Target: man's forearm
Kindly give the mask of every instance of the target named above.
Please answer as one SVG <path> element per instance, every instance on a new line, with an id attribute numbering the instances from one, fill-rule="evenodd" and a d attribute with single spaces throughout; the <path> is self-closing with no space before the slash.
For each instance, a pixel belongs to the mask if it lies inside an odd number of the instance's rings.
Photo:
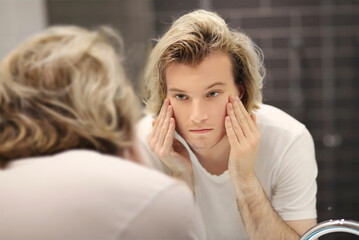
<path id="1" fill-rule="evenodd" d="M 261 186 L 258 180 L 255 178 L 250 180 L 240 181 L 240 184 L 235 185 L 237 200 L 237 204 L 248 235 L 250 240 L 260 240 L 264 239 L 269 240 L 273 239 L 274 240 L 299 240 L 299 235 L 279 217 L 272 207 Z"/>

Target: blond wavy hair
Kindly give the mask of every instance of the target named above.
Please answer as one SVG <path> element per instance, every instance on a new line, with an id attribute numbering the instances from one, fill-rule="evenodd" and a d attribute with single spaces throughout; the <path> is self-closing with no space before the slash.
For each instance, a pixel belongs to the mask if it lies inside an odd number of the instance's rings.
<path id="1" fill-rule="evenodd" d="M 242 33 L 235 30 L 229 29 L 225 21 L 216 13 L 203 10 L 197 10 L 182 16 L 175 21 L 167 32 L 158 40 L 149 57 L 144 75 L 145 83 L 145 92 L 144 100 L 148 111 L 154 115 L 158 115 L 166 95 L 166 78 L 165 74 L 166 68 L 171 62 L 177 62 L 186 64 L 190 64 L 194 66 L 202 62 L 207 55 L 214 53 L 224 53 L 230 57 L 232 64 L 235 83 L 238 87 L 243 86 L 245 92 L 242 99 L 247 110 L 250 112 L 254 109 L 258 108 L 258 104 L 262 102 L 262 93 L 263 79 L 265 75 L 265 69 L 263 63 L 263 55 L 261 49 L 254 44 L 249 37 Z"/>
<path id="2" fill-rule="evenodd" d="M 122 51 L 123 45 L 121 39 L 117 33 L 109 28 L 103 27 L 93 31 L 73 26 L 60 26 L 50 28 L 26 41 L 9 54 L 2 62 L 0 66 L 0 164 L 4 165 L 12 159 L 51 154 L 74 148 L 91 149 L 110 154 L 119 154 L 124 149 L 131 146 L 135 122 L 139 117 L 139 103 L 125 75 L 122 65 Z"/>

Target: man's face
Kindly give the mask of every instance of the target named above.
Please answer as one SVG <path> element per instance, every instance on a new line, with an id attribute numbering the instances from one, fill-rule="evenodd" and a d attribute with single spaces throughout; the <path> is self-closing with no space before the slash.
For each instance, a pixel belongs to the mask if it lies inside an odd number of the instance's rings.
<path id="1" fill-rule="evenodd" d="M 229 96 L 239 96 L 239 91 L 235 84 L 233 74 L 230 58 L 224 54 L 211 54 L 204 59 L 200 64 L 194 67 L 193 66 L 180 63 L 170 63 L 166 69 L 167 97 L 172 105 L 176 122 L 176 130 L 186 141 L 193 150 L 209 149 L 215 146 L 226 136 L 224 121 L 226 114 L 226 106 Z"/>

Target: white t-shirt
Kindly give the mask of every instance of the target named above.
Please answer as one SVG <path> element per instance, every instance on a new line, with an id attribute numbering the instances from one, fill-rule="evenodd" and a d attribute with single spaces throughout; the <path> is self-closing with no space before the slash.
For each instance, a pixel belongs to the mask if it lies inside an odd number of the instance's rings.
<path id="1" fill-rule="evenodd" d="M 72 150 L 51 156 L 22 159 L 13 161 L 4 169 L 0 169 L 0 239 L 46 240 L 65 239 L 88 240 L 141 239 L 206 239 L 205 231 L 191 191 L 184 184 L 156 171 L 129 161 L 87 150 Z"/>
<path id="2" fill-rule="evenodd" d="M 255 164 L 255 173 L 260 182 L 263 189 L 275 210 L 284 221 L 310 219 L 316 218 L 317 166 L 315 158 L 314 144 L 311 135 L 304 125 L 277 108 L 267 105 L 260 105 L 260 109 L 255 112 L 261 137 L 257 158 Z M 236 202 L 236 196 L 228 171 L 218 176 L 208 173 L 202 166 L 183 138 L 176 133 L 176 138 L 181 141 L 190 153 L 194 174 L 194 186 L 196 198 L 206 227 L 207 238 L 211 240 L 240 239 L 248 239 Z M 152 117 L 146 116 L 137 126 L 138 134 L 143 144 L 147 146 L 147 150 L 150 151 L 146 140 L 152 129 Z M 163 166 L 155 155 L 151 153 L 157 167 L 163 171 L 168 173 L 167 169 Z"/>

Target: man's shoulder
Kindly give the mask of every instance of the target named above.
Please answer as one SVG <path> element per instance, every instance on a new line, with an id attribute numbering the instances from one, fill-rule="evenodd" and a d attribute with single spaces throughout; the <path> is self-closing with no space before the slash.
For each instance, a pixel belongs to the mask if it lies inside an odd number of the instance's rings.
<path id="1" fill-rule="evenodd" d="M 20 223 L 11 220 L 6 226 L 15 226 L 19 224 L 42 225 L 42 219 L 49 219 L 49 224 L 57 226 L 67 232 L 75 227 L 76 231 L 70 235 L 70 239 L 97 239 L 110 231 L 121 233 L 136 216 L 158 205 L 153 202 L 155 198 L 160 200 L 163 205 L 172 206 L 172 195 L 176 195 L 181 199 L 185 199 L 187 204 L 192 204 L 190 190 L 184 188 L 183 184 L 157 171 L 145 167 L 125 159 L 89 150 L 70 150 L 53 155 L 16 160 L 11 162 L 9 166 L 4 171 L 5 182 L 10 183 L 0 185 L 1 203 L 8 206 L 3 214 L 13 219 L 21 219 Z M 37 213 L 37 217 L 33 219 L 27 213 L 33 202 L 37 202 L 41 207 Z M 55 234 L 59 231 L 41 231 L 41 229 L 33 229 L 30 236 L 53 236 L 48 234 Z M 94 229 L 90 227 L 100 218 L 102 223 Z M 13 196 L 17 196 L 17 203 L 14 204 Z M 7 235 L 2 231 L 1 236 Z M 51 218 L 51 216 L 58 216 L 58 218 Z M 23 233 L 24 239 L 27 233 Z M 144 235 L 139 237 L 143 239 Z M 0 227 L 0 231 L 4 229 Z"/>
<path id="2" fill-rule="evenodd" d="M 264 130 L 265 129 L 270 129 L 282 132 L 282 131 L 294 134 L 298 134 L 303 132 L 306 128 L 305 125 L 287 113 L 280 109 L 276 107 L 270 105 L 264 104 L 260 104 L 258 109 L 254 112 L 256 116 L 258 125 L 260 129 Z"/>
<path id="3" fill-rule="evenodd" d="M 130 191 L 134 188 L 140 189 L 144 192 L 149 191 L 158 191 L 176 183 L 173 179 L 158 171 L 118 156 L 110 155 L 91 150 L 79 149 L 74 149 L 48 156 L 37 157 L 26 159 L 21 159 L 12 163 L 7 170 L 15 178 L 20 170 L 31 176 L 35 176 L 45 172 L 49 175 L 48 181 L 56 182 L 56 184 L 69 185 L 82 185 L 83 183 L 96 181 L 97 188 L 90 184 L 85 184 L 82 188 L 89 192 L 102 191 L 101 188 L 104 186 L 115 191 L 119 191 L 126 190 Z M 66 179 L 62 176 L 66 172 Z"/>

